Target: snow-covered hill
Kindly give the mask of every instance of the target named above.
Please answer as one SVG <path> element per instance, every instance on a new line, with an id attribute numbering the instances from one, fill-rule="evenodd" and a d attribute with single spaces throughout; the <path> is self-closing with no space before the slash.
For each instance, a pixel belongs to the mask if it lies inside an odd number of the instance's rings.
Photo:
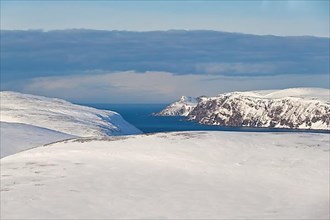
<path id="1" fill-rule="evenodd" d="M 1 159 L 1 219 L 329 219 L 329 134 L 295 133 L 195 132 L 179 132 L 119 137 L 74 139 L 23 152 Z"/>
<path id="2" fill-rule="evenodd" d="M 296 89 L 274 90 L 270 90 L 243 92 L 235 92 L 220 94 L 216 97 L 202 98 L 198 103 L 190 112 L 186 112 L 184 116 L 187 116 L 189 120 L 194 120 L 202 124 L 228 126 L 272 127 L 281 128 L 310 129 L 315 129 L 330 130 L 330 89 L 308 88 L 294 88 Z M 157 115 L 166 115 L 161 113 Z M 166 110 L 171 112 L 171 109 Z"/>
<path id="3" fill-rule="evenodd" d="M 0 132 L 1 136 L 0 145 L 0 154 L 1 158 L 10 155 L 14 154 L 21 151 L 40 146 L 49 143 L 66 139 L 72 138 L 76 137 L 71 135 L 70 135 L 43 128 L 25 124 L 15 123 L 0 122 Z"/>
<path id="4" fill-rule="evenodd" d="M 81 137 L 90 136 L 124 135 L 127 134 L 138 134 L 142 132 L 127 122 L 117 113 L 112 111 L 100 110 L 84 106 L 76 105 L 60 99 L 23 94 L 15 92 L 1 91 L 1 122 L 8 122 L 21 123 L 41 127 L 68 134 Z"/>
<path id="5" fill-rule="evenodd" d="M 330 100 L 330 91 L 329 89 L 319 88 L 288 88 L 290 89 L 274 90 L 263 90 L 247 92 L 240 92 L 246 96 L 250 96 L 262 98 L 273 98 L 271 99 L 278 98 L 282 98 L 293 97 L 307 99 L 314 99 L 329 102 Z"/>
<path id="6" fill-rule="evenodd" d="M 191 97 L 187 96 L 183 96 L 176 102 L 175 102 L 168 106 L 160 112 L 155 114 L 157 116 L 186 116 L 195 108 L 199 101 L 200 99 L 201 101 L 204 97 L 204 96 L 196 98 Z"/>

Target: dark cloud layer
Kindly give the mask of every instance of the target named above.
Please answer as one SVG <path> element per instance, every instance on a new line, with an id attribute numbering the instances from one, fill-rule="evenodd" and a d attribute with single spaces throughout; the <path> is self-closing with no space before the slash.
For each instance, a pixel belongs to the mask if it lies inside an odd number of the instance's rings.
<path id="1" fill-rule="evenodd" d="M 120 71 L 133 70 L 138 72 L 153 71 L 165 71 L 180 75 L 189 74 L 200 74 L 234 76 L 255 76 L 297 74 L 308 75 L 329 73 L 329 38 L 304 37 L 292 37 L 262 36 L 211 31 L 165 31 L 143 32 L 82 30 L 65 30 L 44 32 L 40 31 L 11 31 L 1 30 L 1 75 L 2 83 L 17 79 L 25 79 L 43 76 L 57 76 L 87 72 L 91 74 L 99 71 Z"/>

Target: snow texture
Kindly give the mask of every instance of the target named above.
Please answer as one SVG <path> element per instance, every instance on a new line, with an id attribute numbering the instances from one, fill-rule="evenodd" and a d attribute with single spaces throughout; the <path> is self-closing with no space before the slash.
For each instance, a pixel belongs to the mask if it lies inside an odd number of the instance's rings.
<path id="1" fill-rule="evenodd" d="M 1 158 L 22 151 L 39 146 L 49 143 L 66 139 L 72 138 L 76 137 L 71 135 L 70 135 L 43 128 L 25 124 L 14 123 L 0 122 L 0 131 L 1 135 L 0 146 L 0 152 Z"/>
<path id="2" fill-rule="evenodd" d="M 72 103 L 59 99 L 23 94 L 15 92 L 1 91 L 1 121 L 3 122 L 22 123 L 40 127 L 80 137 L 93 136 L 123 135 L 132 134 L 138 134 L 142 132 L 127 122 L 117 113 L 112 111 L 100 110 L 94 108 L 72 104 Z"/>
<path id="3" fill-rule="evenodd" d="M 183 132 L 100 138 L 83 138 L 64 141 L 18 153 L 1 159 L 1 219 L 174 219 L 329 219 L 329 134 L 297 133 L 256 133 L 218 132 Z"/>

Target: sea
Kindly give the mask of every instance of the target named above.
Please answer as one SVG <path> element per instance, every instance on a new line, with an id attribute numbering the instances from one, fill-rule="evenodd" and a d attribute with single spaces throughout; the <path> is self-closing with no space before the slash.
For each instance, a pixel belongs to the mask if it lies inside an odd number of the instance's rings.
<path id="1" fill-rule="evenodd" d="M 305 130 L 279 129 L 281 128 L 260 128 L 238 127 L 217 126 L 207 125 L 203 125 L 192 121 L 188 121 L 185 117 L 179 116 L 155 116 L 152 114 L 158 112 L 165 108 L 169 104 L 83 104 L 85 105 L 99 109 L 115 111 L 122 115 L 124 119 L 139 129 L 144 133 L 166 132 L 177 131 L 227 131 L 250 132 L 302 132 L 325 133 L 329 133 L 329 131 Z"/>

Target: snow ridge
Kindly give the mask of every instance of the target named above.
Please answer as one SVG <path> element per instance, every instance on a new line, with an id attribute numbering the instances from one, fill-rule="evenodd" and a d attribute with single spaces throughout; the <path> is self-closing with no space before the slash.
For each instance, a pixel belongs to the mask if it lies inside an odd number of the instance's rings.
<path id="1" fill-rule="evenodd" d="M 126 135 L 129 134 L 138 134 L 142 132 L 127 122 L 116 112 L 104 110 L 99 110 L 94 108 L 73 104 L 64 100 L 54 98 L 50 98 L 7 91 L 1 91 L 1 122 L 20 123 L 41 127 L 71 135 L 83 137 L 90 136 Z"/>
<path id="2" fill-rule="evenodd" d="M 57 141 L 73 138 L 77 137 L 74 136 L 39 127 L 31 125 L 16 123 L 0 122 L 0 131 L 1 135 L 0 146 L 0 158 L 2 158 L 16 153 L 22 151 L 32 148 L 40 146 Z"/>

